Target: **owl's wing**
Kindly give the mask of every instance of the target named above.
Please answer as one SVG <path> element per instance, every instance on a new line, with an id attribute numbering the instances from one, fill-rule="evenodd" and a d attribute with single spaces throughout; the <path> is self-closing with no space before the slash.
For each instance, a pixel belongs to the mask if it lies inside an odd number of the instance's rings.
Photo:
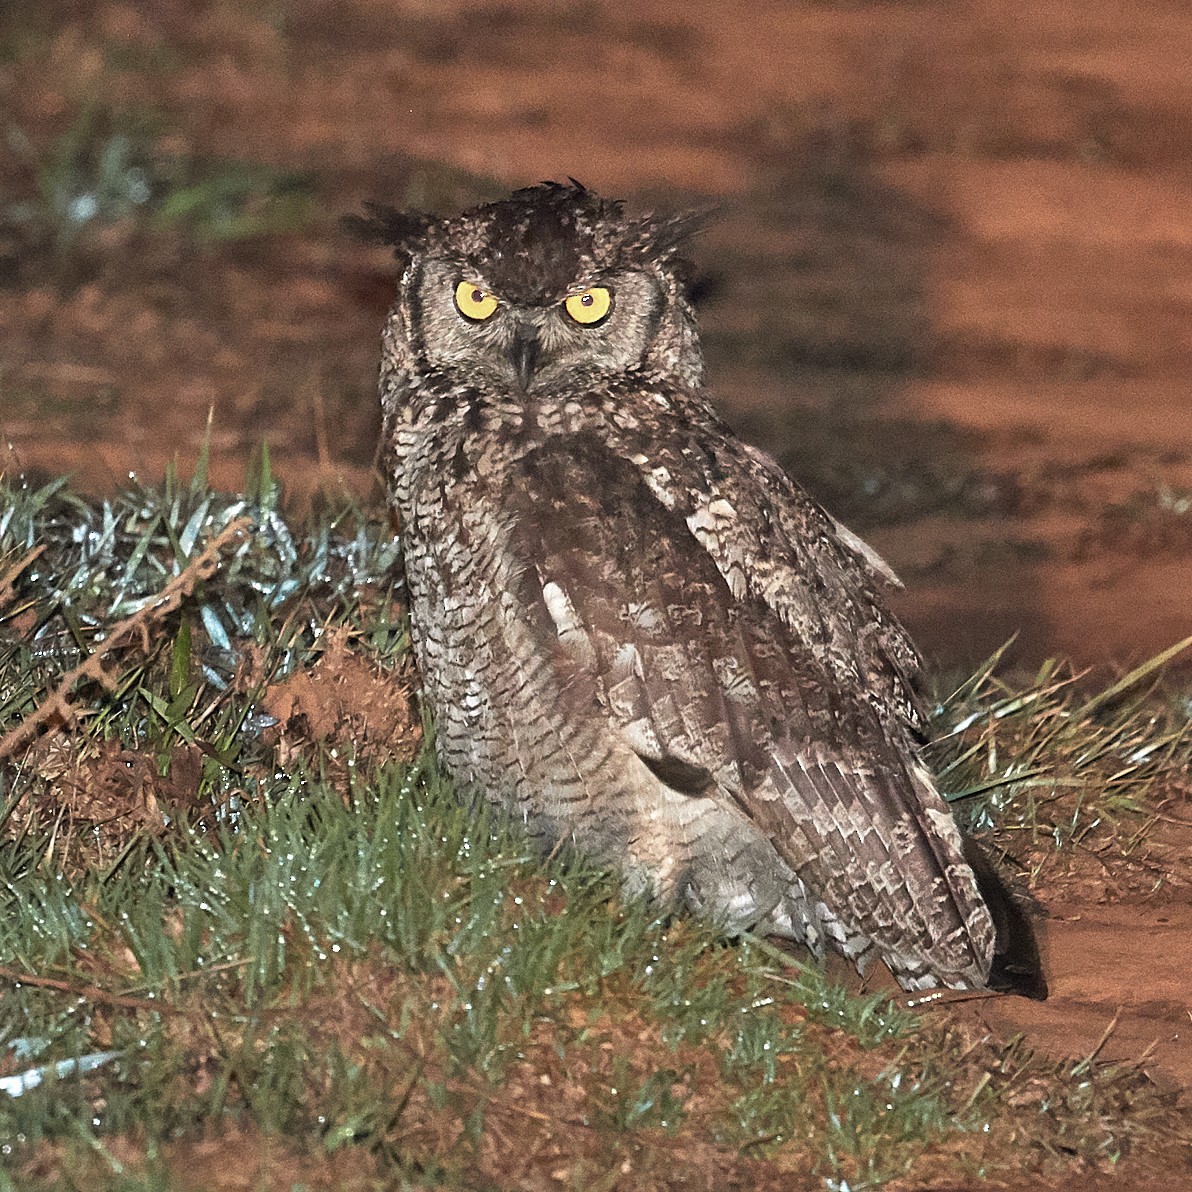
<path id="1" fill-rule="evenodd" d="M 980 986 L 988 977 L 994 945 L 992 921 L 962 855 L 958 829 L 913 749 L 914 707 L 893 707 L 915 658 L 886 648 L 872 610 L 874 579 L 850 542 L 831 540 L 832 521 L 793 486 L 769 508 L 737 509 L 746 499 L 767 501 L 767 494 L 748 481 L 737 491 L 710 497 L 705 476 L 685 488 L 676 455 L 661 482 L 644 459 L 624 459 L 593 434 L 551 439 L 519 460 L 505 495 L 527 595 L 550 633 L 560 669 L 594 681 L 592 690 L 614 727 L 660 780 L 679 792 L 729 798 L 767 837 L 844 930 L 868 937 L 897 972 Z M 805 514 L 823 541 L 813 549 L 791 546 L 788 522 Z M 750 541 L 760 533 L 773 535 L 772 543 Z"/>

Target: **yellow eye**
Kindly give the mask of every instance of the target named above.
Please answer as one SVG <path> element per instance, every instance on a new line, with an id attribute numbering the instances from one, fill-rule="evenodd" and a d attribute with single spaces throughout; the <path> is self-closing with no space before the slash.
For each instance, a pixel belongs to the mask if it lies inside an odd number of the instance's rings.
<path id="1" fill-rule="evenodd" d="M 602 287 L 593 287 L 567 298 L 564 305 L 569 316 L 579 324 L 591 326 L 600 322 L 606 318 L 612 309 L 613 295 L 609 289 Z"/>
<path id="2" fill-rule="evenodd" d="M 465 318 L 475 321 L 484 321 L 491 317 L 497 310 L 500 304 L 498 299 L 473 282 L 462 281 L 456 285 L 454 296 L 457 309 Z"/>

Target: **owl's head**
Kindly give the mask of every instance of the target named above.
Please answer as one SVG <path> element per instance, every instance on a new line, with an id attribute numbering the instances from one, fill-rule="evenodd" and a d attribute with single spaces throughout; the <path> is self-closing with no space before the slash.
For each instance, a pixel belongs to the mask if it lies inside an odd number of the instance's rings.
<path id="1" fill-rule="evenodd" d="M 626 217 L 621 202 L 604 200 L 573 180 L 568 186 L 550 182 L 515 192 L 509 198 L 444 218 L 372 207 L 371 232 L 393 246 L 403 270 L 390 332 L 412 372 L 519 393 L 546 393 L 625 374 L 697 386 L 703 368 L 679 249 L 700 221 L 696 215 Z"/>

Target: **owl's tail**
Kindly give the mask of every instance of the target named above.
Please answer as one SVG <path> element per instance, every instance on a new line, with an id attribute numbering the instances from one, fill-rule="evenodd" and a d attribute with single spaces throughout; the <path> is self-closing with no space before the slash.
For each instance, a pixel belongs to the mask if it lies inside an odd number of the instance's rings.
<path id="1" fill-rule="evenodd" d="M 988 981 L 989 989 L 1011 993 L 1036 1000 L 1045 1000 L 1049 993 L 1033 928 L 1027 916 L 1014 899 L 989 860 L 973 840 L 965 837 L 963 841 L 963 856 L 973 872 L 980 893 L 990 912 L 996 934 L 995 952 Z"/>

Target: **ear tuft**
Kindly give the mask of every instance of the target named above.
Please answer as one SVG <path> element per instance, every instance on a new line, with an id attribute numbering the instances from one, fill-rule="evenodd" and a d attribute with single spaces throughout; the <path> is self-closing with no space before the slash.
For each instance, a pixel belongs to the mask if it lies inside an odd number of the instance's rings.
<path id="1" fill-rule="evenodd" d="M 349 233 L 366 242 L 392 246 L 399 260 L 407 260 L 434 221 L 434 217 L 421 211 L 402 211 L 382 205 L 364 202 L 365 215 L 348 215 L 341 218 L 341 224 Z"/>
<path id="2" fill-rule="evenodd" d="M 625 238 L 627 250 L 633 258 L 643 263 L 652 260 L 670 261 L 679 256 L 691 238 L 711 223 L 717 213 L 715 208 L 707 207 L 668 215 L 651 214 L 630 223 Z"/>

